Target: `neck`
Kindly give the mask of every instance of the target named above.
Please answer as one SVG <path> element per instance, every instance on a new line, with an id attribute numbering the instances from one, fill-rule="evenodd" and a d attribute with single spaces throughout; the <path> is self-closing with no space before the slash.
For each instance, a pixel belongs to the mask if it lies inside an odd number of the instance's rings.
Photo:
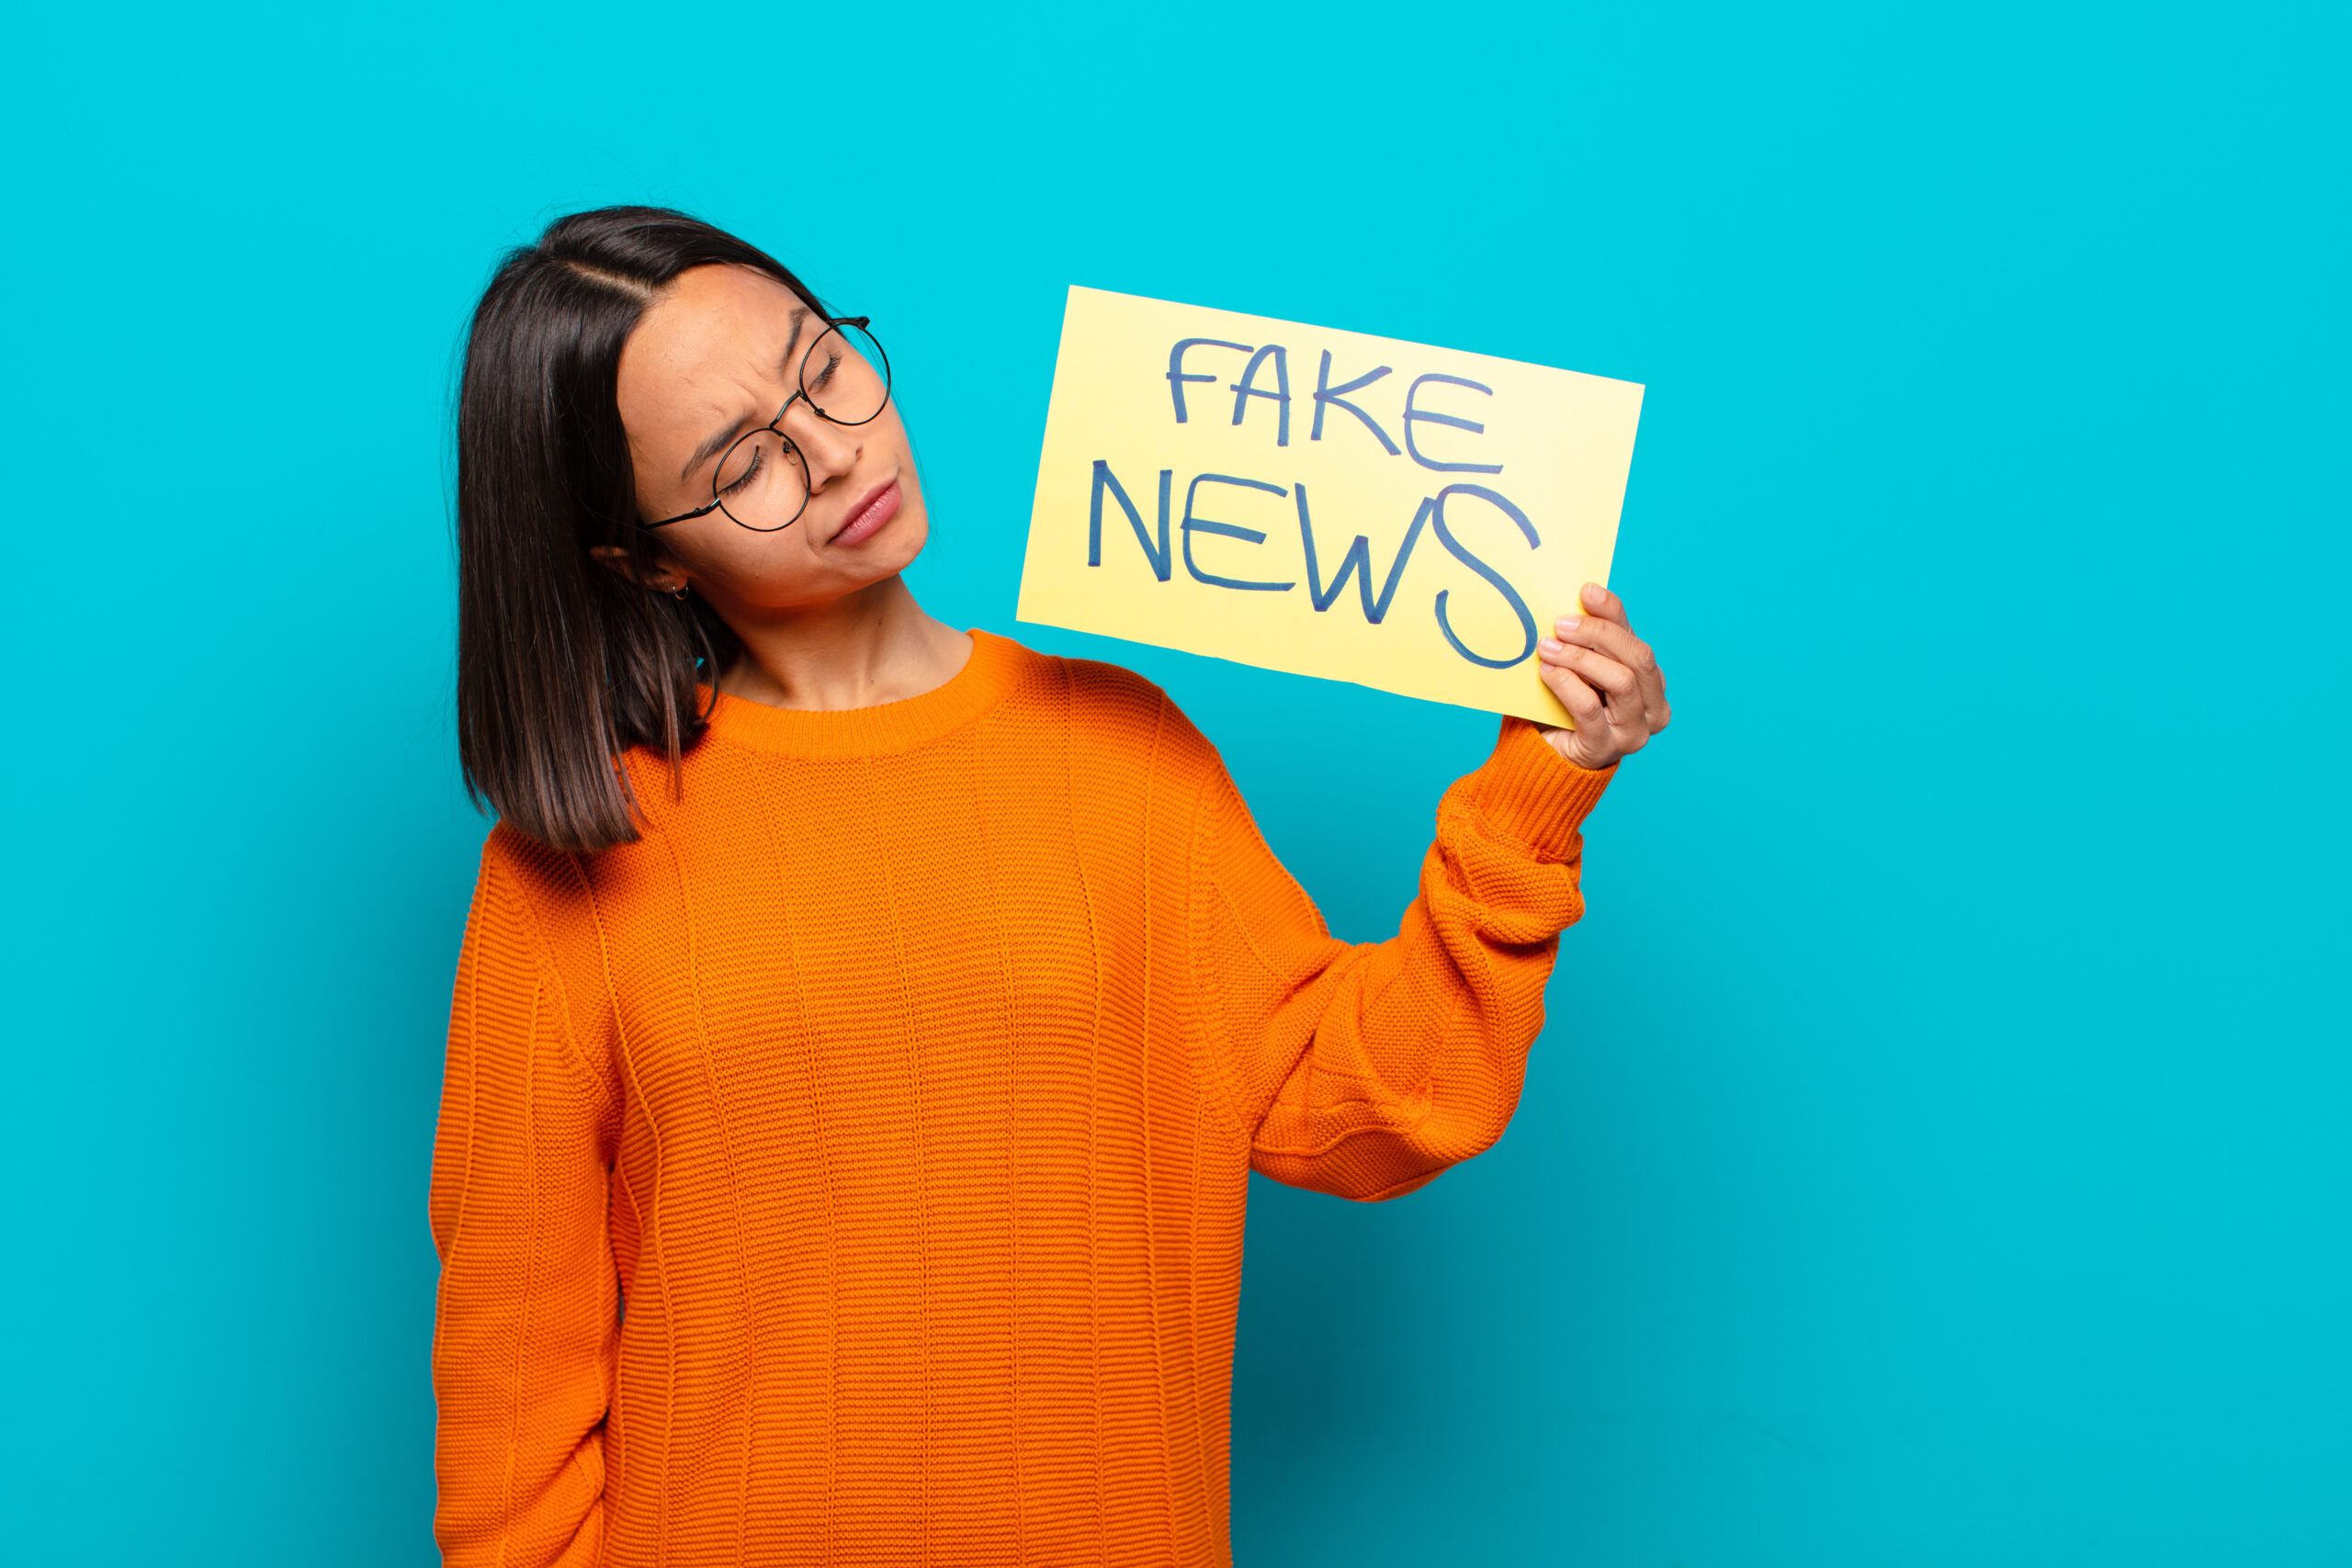
<path id="1" fill-rule="evenodd" d="M 971 651 L 971 638 L 924 613 L 900 578 L 895 575 L 826 604 L 775 619 L 763 619 L 736 628 L 745 649 L 718 681 L 722 694 L 776 707 L 817 711 L 838 711 L 874 706 L 919 696 L 944 684 L 962 669 Z"/>

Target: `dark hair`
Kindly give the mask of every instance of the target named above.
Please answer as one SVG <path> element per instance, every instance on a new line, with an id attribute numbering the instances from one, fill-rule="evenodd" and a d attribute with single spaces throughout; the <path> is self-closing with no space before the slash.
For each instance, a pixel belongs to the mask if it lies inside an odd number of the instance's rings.
<path id="1" fill-rule="evenodd" d="M 655 556 L 636 508 L 633 474 L 615 393 L 621 350 L 648 306 L 684 271 L 728 263 L 763 272 L 822 311 L 815 298 L 789 270 L 760 250 L 686 214 L 659 208 L 615 207 L 568 215 L 503 259 L 474 313 L 466 343 L 458 409 L 457 529 L 458 550 L 458 740 L 469 793 L 531 839 L 560 851 L 593 852 L 639 838 L 635 795 L 618 756 L 632 745 L 661 749 L 675 788 L 682 751 L 701 737 L 707 715 L 695 705 L 697 671 L 710 681 L 741 644 L 699 598 L 682 601 L 629 581 L 590 558 L 592 546 L 621 545 L 642 575 Z"/>

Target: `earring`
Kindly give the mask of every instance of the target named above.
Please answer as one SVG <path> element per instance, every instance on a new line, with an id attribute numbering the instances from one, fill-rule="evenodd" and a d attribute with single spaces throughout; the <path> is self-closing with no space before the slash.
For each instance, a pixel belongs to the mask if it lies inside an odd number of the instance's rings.
<path id="1" fill-rule="evenodd" d="M 689 592 L 689 584 L 682 581 L 676 586 L 666 591 L 672 597 L 681 601 L 685 599 Z"/>

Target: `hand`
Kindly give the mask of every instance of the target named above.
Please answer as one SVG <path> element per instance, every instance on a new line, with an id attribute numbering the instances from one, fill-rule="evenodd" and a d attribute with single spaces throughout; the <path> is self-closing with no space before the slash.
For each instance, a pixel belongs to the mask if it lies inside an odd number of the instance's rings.
<path id="1" fill-rule="evenodd" d="M 1565 616 L 1555 622 L 1554 634 L 1538 641 L 1542 680 L 1575 718 L 1575 728 L 1545 728 L 1541 733 L 1561 756 L 1579 767 L 1598 771 L 1643 748 L 1651 737 L 1666 728 L 1671 717 L 1663 676 L 1650 648 L 1632 632 L 1622 600 L 1602 586 L 1588 583 L 1579 594 L 1589 615 Z"/>

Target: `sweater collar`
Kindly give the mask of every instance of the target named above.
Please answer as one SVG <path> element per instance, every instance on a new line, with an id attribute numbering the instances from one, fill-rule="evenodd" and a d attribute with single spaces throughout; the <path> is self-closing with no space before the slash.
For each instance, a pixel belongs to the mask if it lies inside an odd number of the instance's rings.
<path id="1" fill-rule="evenodd" d="M 818 711 L 783 708 L 718 693 L 707 733 L 723 741 L 761 750 L 813 759 L 840 759 L 899 753 L 928 744 L 977 718 L 1010 694 L 1024 668 L 1039 657 L 1015 641 L 976 628 L 970 631 L 973 651 L 962 670 L 933 690 L 901 701 L 849 710 Z M 712 702 L 709 687 L 697 686 L 700 701 Z"/>

